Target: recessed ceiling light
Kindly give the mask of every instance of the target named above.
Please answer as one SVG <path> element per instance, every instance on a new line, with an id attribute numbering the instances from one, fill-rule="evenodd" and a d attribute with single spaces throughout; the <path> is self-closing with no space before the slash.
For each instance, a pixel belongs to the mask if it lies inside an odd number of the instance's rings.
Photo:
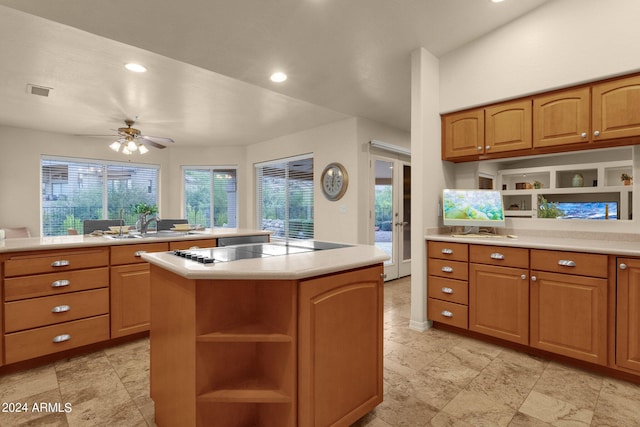
<path id="1" fill-rule="evenodd" d="M 505 1 L 503 0 L 490 0 L 494 3 L 499 3 Z"/>
<path id="2" fill-rule="evenodd" d="M 139 64 L 133 63 L 129 63 L 125 65 L 125 68 L 131 71 L 139 73 L 142 73 L 147 71 L 146 67 L 143 66 Z"/>
<path id="3" fill-rule="evenodd" d="M 283 82 L 286 80 L 287 80 L 287 76 L 285 73 L 281 72 L 274 72 L 270 77 L 271 81 L 278 83 Z"/>

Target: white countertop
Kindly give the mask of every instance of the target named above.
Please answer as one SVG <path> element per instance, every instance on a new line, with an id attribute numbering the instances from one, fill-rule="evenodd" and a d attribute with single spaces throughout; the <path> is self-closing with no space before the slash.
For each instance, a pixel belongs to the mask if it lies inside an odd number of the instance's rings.
<path id="1" fill-rule="evenodd" d="M 174 241 L 208 239 L 229 237 L 259 235 L 267 235 L 272 233 L 270 231 L 234 228 L 214 228 L 200 231 L 192 231 L 187 234 L 173 235 L 169 235 L 161 237 L 148 237 L 125 239 L 110 239 L 103 236 L 79 235 L 52 236 L 48 237 L 15 238 L 0 240 L 0 253 L 40 250 L 59 249 L 78 248 L 96 246 L 107 246 Z"/>
<path id="2" fill-rule="evenodd" d="M 617 236 L 613 233 L 604 233 L 600 235 L 594 233 L 586 237 L 570 237 L 562 235 L 556 236 L 525 234 L 509 237 L 454 237 L 450 234 L 428 234 L 424 236 L 426 240 L 489 245 L 518 247 L 538 249 L 573 251 L 629 256 L 640 256 L 640 235 L 636 236 Z"/>
<path id="3" fill-rule="evenodd" d="M 322 275 L 382 263 L 390 257 L 380 249 L 370 245 L 354 245 L 348 247 L 293 254 L 209 264 L 203 264 L 177 256 L 169 252 L 144 253 L 141 257 L 146 261 L 184 277 L 191 279 L 229 279 L 294 280 Z"/>

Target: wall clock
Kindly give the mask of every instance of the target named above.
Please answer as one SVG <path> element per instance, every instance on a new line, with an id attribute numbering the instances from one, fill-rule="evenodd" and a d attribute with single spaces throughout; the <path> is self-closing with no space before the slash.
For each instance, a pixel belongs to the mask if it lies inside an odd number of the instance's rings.
<path id="1" fill-rule="evenodd" d="M 346 192 L 348 184 L 348 175 L 344 166 L 339 163 L 331 163 L 326 166 L 321 176 L 321 181 L 323 193 L 327 199 L 332 201 L 339 200 Z"/>

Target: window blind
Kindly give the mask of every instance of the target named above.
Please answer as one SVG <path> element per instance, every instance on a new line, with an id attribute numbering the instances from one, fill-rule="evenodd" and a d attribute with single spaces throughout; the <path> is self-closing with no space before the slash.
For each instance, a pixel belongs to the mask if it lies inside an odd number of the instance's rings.
<path id="1" fill-rule="evenodd" d="M 313 157 L 309 155 L 294 158 L 284 159 L 274 162 L 256 164 L 257 224 L 259 229 L 273 231 L 272 237 L 288 239 L 308 239 L 314 237 L 314 196 Z"/>
<path id="2" fill-rule="evenodd" d="M 125 225 L 134 225 L 138 217 L 132 212 L 136 203 L 158 204 L 158 187 L 159 165 L 141 165 L 81 159 L 69 159 L 44 156 L 41 160 L 41 227 L 43 236 L 64 235 L 72 228 L 83 234 L 83 220 L 88 219 L 120 219 L 120 209 L 124 210 Z"/>

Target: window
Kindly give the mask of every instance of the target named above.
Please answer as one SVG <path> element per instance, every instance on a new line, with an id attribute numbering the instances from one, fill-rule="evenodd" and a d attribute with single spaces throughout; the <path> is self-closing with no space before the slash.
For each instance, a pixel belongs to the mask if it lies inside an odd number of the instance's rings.
<path id="1" fill-rule="evenodd" d="M 183 176 L 185 200 L 184 215 L 192 224 L 199 224 L 205 227 L 237 227 L 237 169 L 230 167 L 183 167 Z"/>
<path id="2" fill-rule="evenodd" d="M 82 233 L 84 219 L 120 219 L 120 210 L 124 209 L 125 225 L 134 225 L 138 217 L 133 212 L 133 206 L 138 203 L 158 204 L 158 183 L 159 167 L 155 165 L 138 165 L 130 163 L 120 163 L 91 160 L 45 157 L 41 158 L 41 188 L 42 206 L 41 223 L 43 237 L 67 234 L 68 228 L 73 228 Z"/>
<path id="3" fill-rule="evenodd" d="M 257 225 L 259 229 L 272 231 L 275 238 L 309 239 L 314 237 L 314 196 L 313 159 L 311 155 L 308 155 L 266 163 L 256 164 L 257 220 Z"/>

